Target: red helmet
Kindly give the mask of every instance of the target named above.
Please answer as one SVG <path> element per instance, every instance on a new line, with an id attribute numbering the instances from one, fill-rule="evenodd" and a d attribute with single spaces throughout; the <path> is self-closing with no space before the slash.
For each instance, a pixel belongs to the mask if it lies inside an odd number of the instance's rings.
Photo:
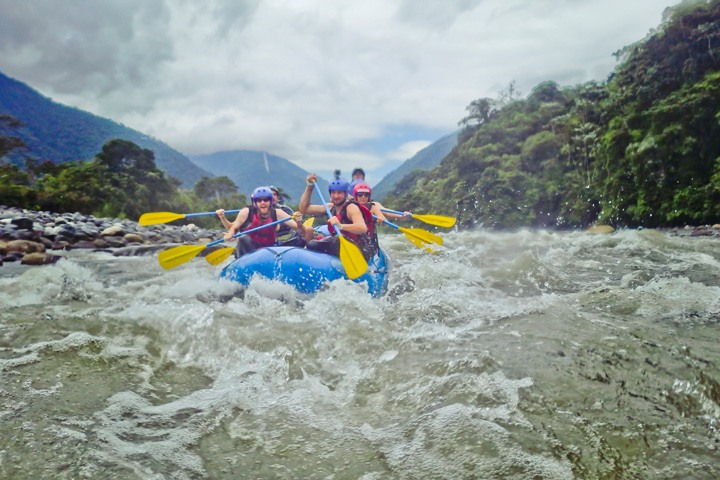
<path id="1" fill-rule="evenodd" d="M 371 194 L 372 191 L 370 186 L 368 184 L 364 183 L 359 183 L 354 187 L 353 192 L 353 196 L 357 197 L 358 192 L 359 193 L 366 193 Z"/>

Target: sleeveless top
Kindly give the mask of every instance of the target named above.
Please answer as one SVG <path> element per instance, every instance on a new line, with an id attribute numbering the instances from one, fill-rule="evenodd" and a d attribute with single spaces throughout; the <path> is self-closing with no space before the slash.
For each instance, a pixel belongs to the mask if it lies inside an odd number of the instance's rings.
<path id="1" fill-rule="evenodd" d="M 240 227 L 240 232 L 271 223 L 277 220 L 277 214 L 274 208 L 270 208 L 270 213 L 266 219 L 262 219 L 259 215 L 256 206 L 252 205 L 247 208 L 249 208 L 248 217 Z M 269 246 L 274 246 L 277 240 L 276 228 L 269 227 L 247 234 L 247 235 L 252 240 L 254 245 L 259 248 Z"/>
<path id="2" fill-rule="evenodd" d="M 348 232 L 343 232 L 343 236 L 356 245 L 361 251 L 366 260 L 368 260 L 377 253 L 379 247 L 375 230 L 375 221 L 367 207 L 357 203 L 353 199 L 344 204 L 338 213 L 334 205 L 330 212 L 339 219 L 340 223 L 345 224 L 351 224 L 353 223 L 347 214 L 347 208 L 349 204 L 354 204 L 358 206 L 362 215 L 367 228 L 367 232 L 363 234 L 356 234 Z M 330 232 L 334 234 L 334 228 L 329 226 Z"/>

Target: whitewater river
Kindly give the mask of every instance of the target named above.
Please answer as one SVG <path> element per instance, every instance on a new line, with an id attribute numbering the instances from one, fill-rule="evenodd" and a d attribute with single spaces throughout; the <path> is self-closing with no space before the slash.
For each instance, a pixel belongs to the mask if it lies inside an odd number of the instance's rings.
<path id="1" fill-rule="evenodd" d="M 217 278 L 218 270 L 199 257 L 169 272 L 160 268 L 155 256 L 116 258 L 109 254 L 72 251 L 57 265 L 27 268 L 7 263 L 0 270 L 0 478 L 277 479 L 717 479 L 720 471 L 720 239 L 680 237 L 649 230 L 600 235 L 530 231 L 503 233 L 478 231 L 443 234 L 446 246 L 435 256 L 418 249 L 400 235 L 380 236 L 393 264 L 389 295 L 374 301 L 355 283 L 339 282 L 312 298 L 300 298 L 280 285 L 257 281 L 246 293 Z"/>

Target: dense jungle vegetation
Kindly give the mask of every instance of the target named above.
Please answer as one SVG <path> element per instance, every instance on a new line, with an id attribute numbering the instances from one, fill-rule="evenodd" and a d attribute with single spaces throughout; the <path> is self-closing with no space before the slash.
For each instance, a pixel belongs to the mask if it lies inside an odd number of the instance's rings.
<path id="1" fill-rule="evenodd" d="M 551 81 L 538 84 L 526 98 L 519 99 L 512 82 L 498 99 L 480 98 L 467 106 L 468 116 L 459 123 L 466 126 L 456 147 L 433 172 L 416 172 L 405 178 L 384 203 L 419 212 L 456 213 L 460 224 L 508 228 L 526 226 L 564 228 L 586 226 L 597 221 L 618 226 L 676 226 L 720 222 L 720 0 L 704 1 L 692 0 L 666 10 L 662 24 L 646 38 L 615 53 L 619 63 L 608 81 L 563 88 Z"/>

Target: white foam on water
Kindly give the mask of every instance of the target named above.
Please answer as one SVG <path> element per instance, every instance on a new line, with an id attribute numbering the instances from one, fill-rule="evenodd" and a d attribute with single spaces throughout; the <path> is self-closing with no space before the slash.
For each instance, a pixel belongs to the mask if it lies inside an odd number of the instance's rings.
<path id="1" fill-rule="evenodd" d="M 689 316 L 710 316 L 720 314 L 720 287 L 706 285 L 692 282 L 686 277 L 670 277 L 668 278 L 656 278 L 644 285 L 636 287 L 633 291 L 638 297 L 640 304 L 638 314 L 651 318 L 658 318 L 667 317 L 677 319 Z"/>
<path id="2" fill-rule="evenodd" d="M 6 355 L 16 355 L 9 358 L 0 359 L 0 371 L 3 371 L 42 361 L 45 356 L 60 352 L 77 351 L 79 356 L 106 361 L 122 358 L 143 356 L 147 353 L 140 347 L 117 345 L 114 340 L 105 337 L 91 335 L 85 332 L 73 332 L 61 339 L 34 343 L 21 348 L 5 349 Z M 89 346 L 99 348 L 99 351 L 84 348 Z"/>
<path id="3" fill-rule="evenodd" d="M 111 260 L 101 269 L 75 259 L 28 271 L 14 279 L 0 278 L 0 300 L 15 308 L 41 306 L 59 318 L 80 317 L 60 338 L 52 321 L 47 322 L 46 340 L 2 349 L 0 373 L 18 376 L 26 366 L 40 366 L 60 351 L 68 366 L 89 364 L 109 377 L 108 385 L 88 386 L 91 393 L 110 391 L 92 411 L 77 411 L 54 417 L 49 431 L 59 441 L 85 441 L 92 454 L 82 459 L 99 471 L 106 465 L 118 466 L 142 478 L 198 478 L 227 461 L 278 464 L 293 454 L 296 458 L 274 471 L 292 478 L 293 467 L 309 468 L 338 462 L 336 478 L 572 478 L 572 471 L 552 445 L 521 411 L 522 390 L 535 390 L 531 377 L 508 378 L 523 367 L 509 369 L 485 350 L 497 339 L 531 351 L 536 346 L 521 342 L 536 333 L 525 328 L 525 320 L 543 330 L 546 318 L 565 315 L 556 324 L 576 321 L 596 304 L 600 313 L 586 316 L 595 323 L 613 320 L 605 309 L 611 300 L 631 293 L 638 298 L 627 310 L 638 317 L 718 315 L 718 287 L 692 281 L 686 275 L 662 276 L 646 247 L 649 241 L 634 231 L 602 236 L 523 231 L 501 234 L 481 232 L 443 233 L 446 245 L 436 256 L 425 253 L 397 234 L 384 243 L 394 265 L 389 287 L 397 293 L 374 300 L 364 286 L 347 281 L 333 282 L 315 296 L 300 296 L 286 286 L 258 278 L 244 291 L 234 283 L 217 279 L 218 271 L 199 258 L 170 271 L 161 270 L 154 258 Z M 62 379 L 18 383 L 28 399 L 71 398 Z M 718 415 L 702 384 L 676 382 L 675 393 L 703 401 L 703 414 L 709 418 Z M 713 268 L 714 256 L 686 250 L 657 257 L 686 263 Z M 15 316 L 13 325 L 2 325 L 4 338 L 11 342 L 29 321 Z M 379 459 L 360 475 L 343 475 L 345 461 L 361 465 L 369 458 Z M 562 330 L 553 333 L 571 349 L 582 349 L 585 339 L 565 338 Z M 612 255 L 621 248 L 632 255 L 626 265 L 618 265 Z M 91 330 L 83 331 L 85 318 L 93 318 Z M 224 440 L 232 446 L 218 454 Z"/>
<path id="4" fill-rule="evenodd" d="M 81 266 L 71 260 L 61 260 L 57 264 L 27 269 L 19 277 L 5 278 L 0 278 L 0 304 L 9 307 L 17 307 L 50 304 L 59 300 L 68 300 L 87 301 L 90 297 L 102 294 L 104 287 L 101 281 L 97 280 L 92 270 Z"/>
<path id="5" fill-rule="evenodd" d="M 539 478 L 574 479 L 569 462 L 559 460 L 550 455 L 531 453 L 515 442 L 505 426 L 506 422 L 526 424 L 509 405 L 500 405 L 496 408 L 485 408 L 459 403 L 453 403 L 416 414 L 405 422 L 394 426 L 376 428 L 367 423 L 361 427 L 362 434 L 382 452 L 395 478 L 506 478 L 529 479 Z M 495 378 L 489 387 L 500 387 L 506 391 L 530 386 L 527 381 L 513 381 Z"/>

